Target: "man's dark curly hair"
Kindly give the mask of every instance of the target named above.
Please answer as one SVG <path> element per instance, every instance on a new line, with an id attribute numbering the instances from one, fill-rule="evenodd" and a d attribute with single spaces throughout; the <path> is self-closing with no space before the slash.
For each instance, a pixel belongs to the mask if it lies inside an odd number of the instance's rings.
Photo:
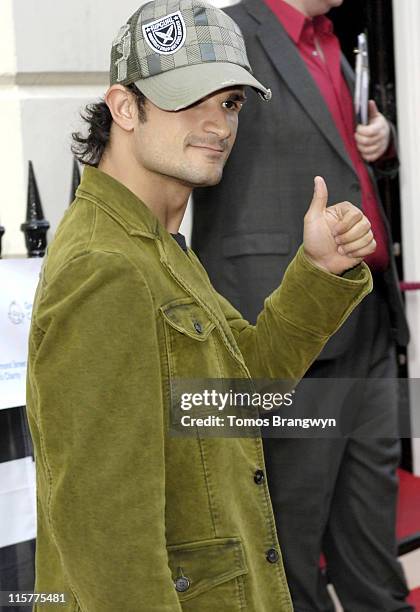
<path id="1" fill-rule="evenodd" d="M 76 132 L 72 133 L 73 143 L 71 147 L 71 151 L 79 162 L 86 165 L 97 167 L 105 149 L 109 141 L 112 122 L 112 115 L 105 101 L 102 98 L 99 102 L 90 104 L 86 106 L 85 111 L 80 114 L 81 118 L 89 125 L 88 135 L 84 136 L 81 132 Z M 139 120 L 143 123 L 146 121 L 145 97 L 134 84 L 125 87 L 135 96 L 137 104 Z"/>

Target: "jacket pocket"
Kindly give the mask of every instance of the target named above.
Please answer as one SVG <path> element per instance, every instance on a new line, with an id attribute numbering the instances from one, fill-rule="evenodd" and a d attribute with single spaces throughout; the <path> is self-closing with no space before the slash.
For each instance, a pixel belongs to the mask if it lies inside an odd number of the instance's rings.
<path id="1" fill-rule="evenodd" d="M 252 233 L 242 233 L 229 236 L 225 236 L 222 240 L 222 250 L 223 256 L 227 258 L 248 255 L 285 255 L 289 253 L 291 248 L 291 242 L 289 233 L 279 232 L 254 232 Z"/>
<path id="2" fill-rule="evenodd" d="M 214 330 L 216 326 L 214 322 L 198 303 L 188 297 L 175 300 L 160 308 L 163 317 L 169 373 L 171 379 L 217 378 L 220 374 L 220 368 Z"/>
<path id="3" fill-rule="evenodd" d="M 213 612 L 218 609 L 224 612 L 238 612 L 246 609 L 243 577 L 248 573 L 243 548 L 240 539 L 235 537 L 198 541 L 180 545 L 168 546 L 169 563 L 174 583 L 174 587 L 177 591 L 183 610 L 198 612 Z"/>
<path id="4" fill-rule="evenodd" d="M 174 301 L 160 308 L 166 321 L 171 327 L 195 340 L 201 341 L 205 341 L 216 325 L 208 316 L 199 305 L 194 302 L 191 298 L 183 298 Z"/>
<path id="5" fill-rule="evenodd" d="M 290 255 L 293 247 L 291 234 L 275 231 L 260 231 L 262 232 L 243 233 L 225 236 L 222 241 L 223 265 L 222 280 L 219 290 L 226 296 L 248 321 L 255 323 L 258 315 L 262 310 L 265 298 L 279 286 L 290 259 Z"/>

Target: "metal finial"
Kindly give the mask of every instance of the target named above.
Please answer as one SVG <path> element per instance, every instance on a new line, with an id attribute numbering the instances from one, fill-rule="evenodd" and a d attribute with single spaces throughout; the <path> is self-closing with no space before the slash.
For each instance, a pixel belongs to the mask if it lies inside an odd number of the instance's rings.
<path id="1" fill-rule="evenodd" d="M 34 171 L 32 162 L 29 160 L 28 181 L 27 203 L 26 222 L 21 224 L 21 229 L 25 235 L 25 241 L 28 254 L 28 257 L 43 257 L 45 253 L 47 245 L 47 232 L 50 226 L 48 222 L 44 217 L 42 206 Z"/>

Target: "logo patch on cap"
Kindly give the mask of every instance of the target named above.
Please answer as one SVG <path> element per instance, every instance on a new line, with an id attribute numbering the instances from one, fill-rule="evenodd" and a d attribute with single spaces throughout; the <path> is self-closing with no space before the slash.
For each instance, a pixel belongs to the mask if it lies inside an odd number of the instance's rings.
<path id="1" fill-rule="evenodd" d="M 178 11 L 142 26 L 143 35 L 145 40 L 151 49 L 158 54 L 167 55 L 175 53 L 185 43 L 186 35 L 186 27 L 181 13 Z"/>

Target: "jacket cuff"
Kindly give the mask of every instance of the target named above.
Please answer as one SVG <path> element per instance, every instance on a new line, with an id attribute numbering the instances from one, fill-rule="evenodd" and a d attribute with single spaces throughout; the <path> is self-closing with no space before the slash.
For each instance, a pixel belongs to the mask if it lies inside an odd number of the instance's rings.
<path id="1" fill-rule="evenodd" d="M 371 292 L 373 286 L 372 275 L 367 265 L 363 263 L 348 271 L 341 277 L 325 271 L 311 263 L 304 253 L 303 244 L 287 269 L 281 286 L 269 298 L 275 311 L 292 324 L 318 337 L 325 338 L 331 336 L 342 324 L 353 310 L 367 294 Z"/>
<path id="2" fill-rule="evenodd" d="M 374 171 L 378 178 L 386 177 L 393 178 L 397 175 L 400 165 L 398 147 L 398 139 L 395 126 L 390 122 L 388 122 L 390 126 L 390 141 L 387 149 L 381 157 L 373 163 Z"/>

